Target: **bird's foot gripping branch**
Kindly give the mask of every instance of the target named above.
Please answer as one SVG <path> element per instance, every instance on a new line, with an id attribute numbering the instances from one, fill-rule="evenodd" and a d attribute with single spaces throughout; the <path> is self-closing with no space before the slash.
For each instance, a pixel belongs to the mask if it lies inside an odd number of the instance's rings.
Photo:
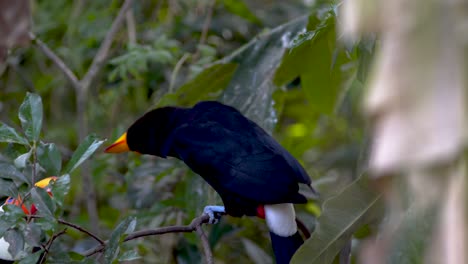
<path id="1" fill-rule="evenodd" d="M 76 169 L 95 152 L 104 141 L 92 135 L 85 138 L 71 156 L 65 166 L 62 167 L 63 161 L 61 152 L 56 144 L 42 141 L 40 136 L 43 120 L 43 108 L 41 99 L 37 94 L 28 93 L 20 107 L 18 116 L 23 130 L 19 131 L 6 123 L 0 122 L 0 146 L 2 150 L 2 158 L 0 162 L 0 197 L 5 197 L 5 202 L 0 207 L 0 259 L 9 261 L 18 260 L 22 263 L 43 263 L 47 259 L 59 261 L 71 256 L 58 257 L 52 249 L 53 242 L 68 231 L 64 226 L 73 228 L 102 242 L 99 238 L 79 226 L 60 219 L 64 212 L 63 205 L 71 183 L 70 175 Z"/>
<path id="2" fill-rule="evenodd" d="M 225 207 L 223 206 L 217 206 L 209 205 L 204 208 L 204 213 L 208 215 L 210 217 L 208 223 L 211 224 L 217 224 L 221 218 L 222 216 L 226 214 Z"/>

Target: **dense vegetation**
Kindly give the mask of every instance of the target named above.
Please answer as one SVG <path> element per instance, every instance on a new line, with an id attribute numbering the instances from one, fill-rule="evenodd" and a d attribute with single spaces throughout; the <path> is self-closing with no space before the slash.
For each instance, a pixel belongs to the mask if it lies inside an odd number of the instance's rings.
<path id="1" fill-rule="evenodd" d="M 41 218 L 31 221 L 15 206 L 5 206 L 0 232 L 17 246 L 12 251 L 21 255 L 25 244 L 30 248 L 48 242 L 47 263 L 91 262 L 97 259 L 110 263 L 119 260 L 132 260 L 136 263 L 198 263 L 204 259 L 198 235 L 177 233 L 147 237 L 123 243 L 124 233 L 144 229 L 186 224 L 201 213 L 204 205 L 221 203 L 211 188 L 179 162 L 132 154 L 121 156 L 105 155 L 99 148 L 106 139 L 114 140 L 137 117 L 152 108 L 165 105 L 190 106 L 201 100 L 219 100 L 237 108 L 267 130 L 305 166 L 321 195 L 319 199 L 297 207 L 298 215 L 315 233 L 296 256 L 296 263 L 331 263 L 338 258 L 347 261 L 353 236 L 355 244 L 372 233 L 379 219 L 380 197 L 369 190 L 364 179 L 367 150 L 366 124 L 361 117 L 359 103 L 374 48 L 374 39 L 344 45 L 336 35 L 337 7 L 327 1 L 240 1 L 220 0 L 134 1 L 125 16 L 124 22 L 113 37 L 107 60 L 90 80 L 88 71 L 124 1 L 35 1 L 32 6 L 32 30 L 36 37 L 29 46 L 11 49 L 0 76 L 0 142 L 0 193 L 3 197 L 22 195 L 26 204 L 37 203 Z M 205 227 L 216 263 L 272 263 L 271 250 L 265 224 L 261 219 L 224 217 L 220 224 Z M 83 232 L 68 227 L 64 236 L 62 220 L 76 224 L 109 241 L 106 251 L 86 258 L 86 252 L 99 244 Z M 40 188 L 32 188 L 34 181 L 53 175 L 61 177 L 54 185 L 52 198 Z M 78 78 L 74 82 L 43 50 L 44 44 L 59 56 Z M 19 263 L 36 263 L 42 250 L 23 259 Z"/>

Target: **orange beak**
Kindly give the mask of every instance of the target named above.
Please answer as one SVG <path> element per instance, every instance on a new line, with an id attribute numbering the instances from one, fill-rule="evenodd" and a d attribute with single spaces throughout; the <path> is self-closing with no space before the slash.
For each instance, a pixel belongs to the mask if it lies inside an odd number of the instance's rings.
<path id="1" fill-rule="evenodd" d="M 126 138 L 127 134 L 128 133 L 124 133 L 120 138 L 115 141 L 112 145 L 105 149 L 105 152 L 108 153 L 121 153 L 130 151 L 129 147 L 128 147 Z"/>

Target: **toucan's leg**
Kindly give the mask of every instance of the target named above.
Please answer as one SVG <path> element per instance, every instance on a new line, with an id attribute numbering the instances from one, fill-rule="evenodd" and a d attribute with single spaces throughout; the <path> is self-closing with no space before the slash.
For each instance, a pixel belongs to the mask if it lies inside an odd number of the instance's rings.
<path id="1" fill-rule="evenodd" d="M 204 213 L 208 215 L 210 217 L 209 222 L 210 224 L 214 224 L 218 223 L 222 215 L 226 214 L 225 207 L 223 206 L 218 206 L 208 205 L 210 206 L 205 206 L 204 211 Z"/>

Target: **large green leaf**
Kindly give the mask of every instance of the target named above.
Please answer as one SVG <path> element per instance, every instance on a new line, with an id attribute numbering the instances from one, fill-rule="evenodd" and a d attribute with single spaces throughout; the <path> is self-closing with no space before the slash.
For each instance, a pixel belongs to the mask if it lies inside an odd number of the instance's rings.
<path id="1" fill-rule="evenodd" d="M 37 141 L 39 137 L 42 125 L 43 117 L 43 108 L 42 101 L 39 95 L 31 93 L 27 93 L 26 97 L 20 107 L 19 112 L 19 118 L 21 122 L 23 130 L 27 138 L 32 141 Z"/>
<path id="2" fill-rule="evenodd" d="M 99 146 L 103 144 L 105 140 L 101 140 L 96 137 L 98 136 L 92 135 L 88 135 L 81 143 L 73 154 L 64 171 L 64 173 L 68 174 L 72 172 L 74 170 L 82 163 L 87 159 L 96 151 Z"/>
<path id="3" fill-rule="evenodd" d="M 9 163 L 1 161 L 0 162 L 0 177 L 3 178 L 17 180 L 21 182 L 30 183 L 29 179 L 22 173 L 13 165 Z"/>
<path id="4" fill-rule="evenodd" d="M 339 96 L 339 92 L 344 80 L 346 70 L 353 68 L 346 64 L 351 62 L 351 57 L 344 47 L 340 46 L 337 42 L 336 29 L 336 15 L 333 8 L 326 13 L 326 16 L 319 21 L 312 19 L 309 25 L 311 31 L 305 33 L 295 40 L 295 46 L 287 53 L 275 75 L 274 81 L 278 85 L 284 85 L 294 80 L 295 78 L 300 77 L 301 83 L 311 107 L 314 112 L 319 113 L 331 114 L 335 108 L 335 104 Z"/>
<path id="5" fill-rule="evenodd" d="M 136 222 L 135 218 L 131 217 L 125 219 L 116 227 L 112 233 L 104 253 L 104 263 L 113 263 L 114 260 L 118 258 L 120 246 L 123 240 L 123 236 L 127 233 L 132 232 L 128 230 L 130 227 L 132 231 L 136 224 Z"/>
<path id="6" fill-rule="evenodd" d="M 285 51 L 289 46 L 291 42 L 301 31 L 305 30 L 309 18 L 305 16 L 278 27 L 257 37 L 234 53 L 223 60 L 227 62 L 234 62 L 240 64 L 233 76 L 231 81 L 221 97 L 221 101 L 238 109 L 251 119 L 267 130 L 271 131 L 276 123 L 277 119 L 273 106 L 272 94 L 278 87 L 273 82 L 274 75 L 281 62 Z"/>
<path id="7" fill-rule="evenodd" d="M 216 63 L 203 71 L 190 81 L 182 86 L 174 93 L 165 95 L 157 105 L 161 106 L 177 104 L 183 106 L 189 106 L 203 100 L 207 100 L 216 98 L 220 91 L 226 87 L 231 79 L 232 76 L 238 65 L 234 63 Z"/>
<path id="8" fill-rule="evenodd" d="M 15 129 L 9 126 L 2 122 L 0 122 L 0 142 L 17 143 L 25 145 L 29 144 L 28 143 L 28 141 L 17 133 Z"/>
<path id="9" fill-rule="evenodd" d="M 366 175 L 362 177 L 344 189 L 340 194 L 328 200 L 324 203 L 322 215 L 317 220 L 316 228 L 310 239 L 306 241 L 293 257 L 292 263 L 312 263 L 323 264 L 332 263 L 335 257 L 351 238 L 354 232 L 364 225 L 379 219 L 383 212 L 382 210 L 381 195 L 377 194 L 370 190 L 366 183 Z"/>
<path id="10" fill-rule="evenodd" d="M 3 237 L 5 241 L 9 243 L 8 252 L 15 258 L 22 251 L 23 251 L 25 243 L 24 238 L 21 232 L 15 229 L 11 229 L 5 232 Z"/>
<path id="11" fill-rule="evenodd" d="M 62 161 L 60 152 L 54 143 L 49 143 L 45 144 L 41 142 L 38 148 L 37 149 L 37 158 L 40 165 L 46 170 L 48 176 L 49 175 L 57 175 L 60 173 L 61 167 L 61 163 Z"/>

